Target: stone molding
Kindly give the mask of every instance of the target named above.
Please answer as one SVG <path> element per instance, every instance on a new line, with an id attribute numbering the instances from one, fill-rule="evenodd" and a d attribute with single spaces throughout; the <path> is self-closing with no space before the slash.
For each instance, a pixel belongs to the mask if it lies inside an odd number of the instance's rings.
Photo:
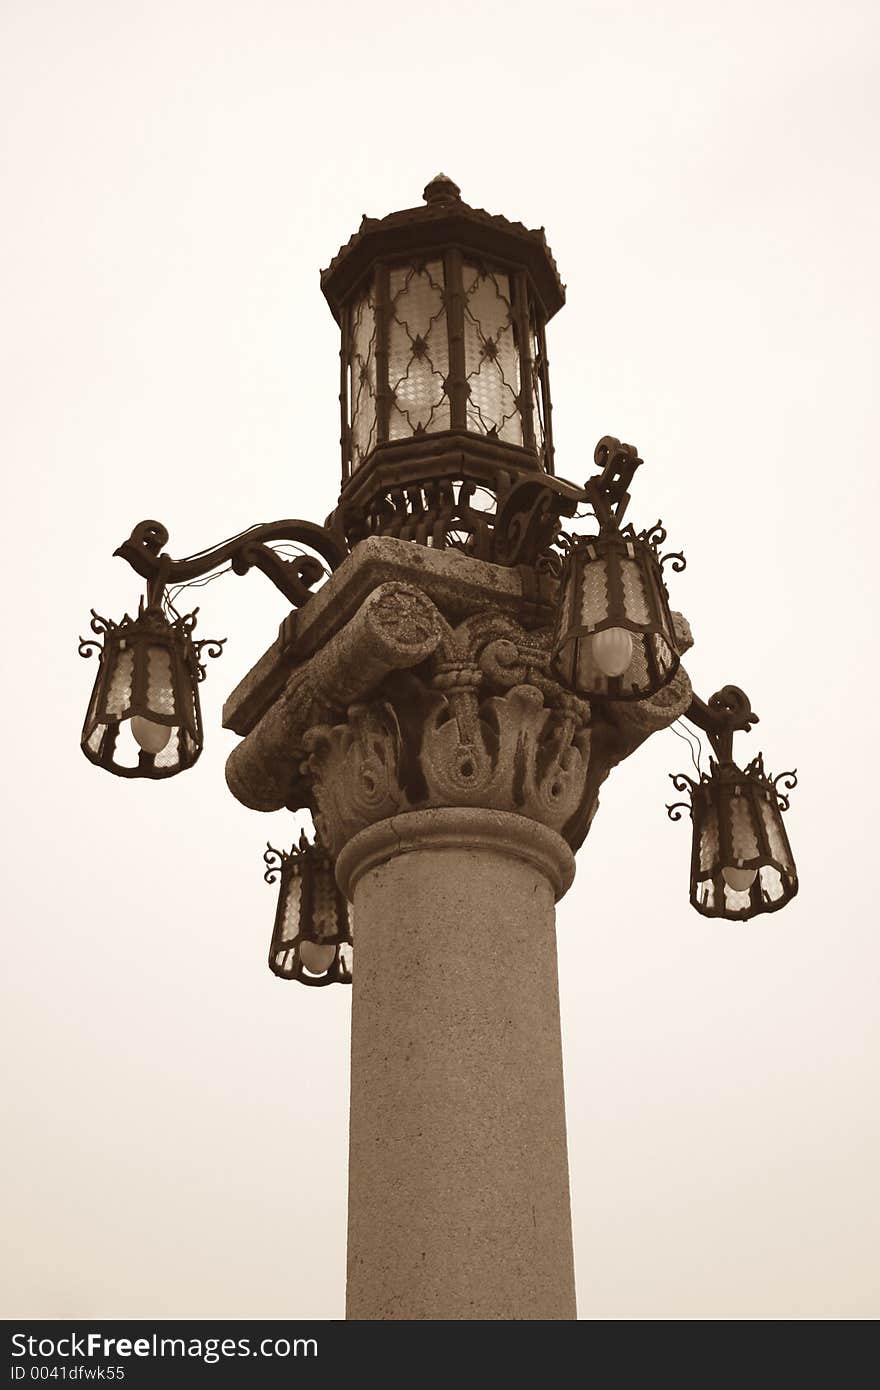
<path id="1" fill-rule="evenodd" d="M 447 807 L 402 813 L 368 825 L 345 844 L 337 857 L 336 876 L 340 889 L 349 900 L 353 899 L 358 882 L 365 874 L 402 854 L 425 851 L 450 851 L 460 854 L 472 850 L 500 853 L 532 866 L 548 880 L 557 902 L 570 887 L 575 875 L 575 859 L 570 848 L 558 833 L 522 816 L 501 811 L 469 807 Z"/>

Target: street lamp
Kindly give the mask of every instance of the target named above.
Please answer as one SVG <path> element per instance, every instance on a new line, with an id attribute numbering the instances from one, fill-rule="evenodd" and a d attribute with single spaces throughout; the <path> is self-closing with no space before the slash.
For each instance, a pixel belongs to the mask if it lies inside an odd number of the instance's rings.
<path id="1" fill-rule="evenodd" d="M 311 843 L 302 832 L 299 843 L 286 852 L 268 845 L 264 855 L 266 883 L 279 882 L 279 895 L 269 957 L 269 968 L 277 976 L 313 986 L 322 986 L 333 983 L 351 984 L 351 939 L 348 904 L 336 884 L 333 859 L 322 845 Z"/>
<path id="2" fill-rule="evenodd" d="M 586 492 L 599 526 L 598 535 L 566 537 L 558 615 L 553 647 L 555 668 L 566 684 L 583 695 L 619 700 L 642 699 L 657 692 L 671 680 L 679 666 L 679 654 L 662 569 L 667 560 L 680 572 L 686 565 L 681 553 L 659 554 L 667 535 L 661 524 L 640 533 L 620 525 L 629 498 L 626 491 L 641 460 L 633 447 L 606 437 L 596 447 L 595 460 L 603 472 L 587 484 Z"/>
<path id="3" fill-rule="evenodd" d="M 204 648 L 212 658 L 220 655 L 225 639 L 192 640 L 198 609 L 184 616 L 163 610 L 164 588 L 152 586 L 146 606 L 142 599 L 136 619 L 125 614 L 119 623 L 92 612 L 90 627 L 96 638 L 80 638 L 79 652 L 86 658 L 98 651 L 99 665 L 81 737 L 82 751 L 90 761 L 119 776 L 158 779 L 173 776 L 193 765 L 203 749 L 203 736 L 198 687 L 206 672 L 200 658 Z"/>
<path id="4" fill-rule="evenodd" d="M 781 813 L 789 808 L 788 792 L 798 783 L 795 771 L 771 777 L 765 771 L 761 752 L 742 770 L 732 759 L 733 733 L 758 722 L 743 691 L 731 686 L 712 696 L 706 707 L 696 701 L 690 717 L 708 733 L 716 756 L 696 781 L 685 774 L 671 774 L 676 790 L 689 793 L 689 802 L 676 802 L 666 808 L 671 820 L 679 820 L 686 809 L 691 814 L 693 830 L 689 901 L 704 916 L 740 920 L 783 908 L 798 891 L 797 873 Z"/>
<path id="5" fill-rule="evenodd" d="M 192 640 L 195 617 L 167 611 L 167 591 L 228 567 L 240 575 L 257 566 L 280 589 L 295 610 L 281 626 L 278 647 L 288 672 L 307 651 L 298 635 L 317 586 L 371 536 L 407 541 L 436 550 L 457 548 L 470 558 L 518 572 L 526 627 L 551 634 L 542 675 L 592 705 L 591 725 L 625 727 L 624 705 L 647 714 L 651 699 L 675 687 L 682 654 L 663 576 L 663 565 L 684 569 L 681 552 L 659 553 L 667 534 L 660 524 L 642 532 L 622 524 L 634 475 L 642 462 L 635 448 L 606 435 L 594 451 L 598 471 L 582 487 L 555 477 L 546 326 L 566 297 L 543 232 L 466 205 L 453 181 L 441 173 L 424 188 L 424 206 L 367 219 L 321 275 L 321 286 L 340 328 L 342 486 L 338 505 L 323 526 L 298 519 L 253 527 L 219 546 L 179 561 L 163 551 L 169 536 L 161 522 L 141 522 L 117 551 L 148 583 L 147 604 L 118 624 L 93 614 L 92 629 L 104 641 L 81 640 L 81 654 L 101 653 L 81 743 L 89 760 L 123 777 L 163 778 L 192 767 L 203 747 L 197 685 L 204 675 L 199 653 L 219 654 L 221 643 Z M 743 918 L 784 905 L 798 886 L 787 840 L 777 816 L 782 801 L 756 762 L 742 771 L 724 757 L 691 789 L 695 844 L 690 900 L 701 913 Z M 730 731 L 714 704 L 694 697 L 685 715 L 714 739 Z M 254 682 L 247 707 L 258 714 L 279 692 L 281 676 Z M 565 534 L 561 521 L 585 507 L 597 526 L 594 534 Z M 276 943 L 286 977 L 307 979 L 285 936 Z M 303 850 L 282 858 L 282 884 L 298 883 Z M 120 749 L 127 726 L 133 751 L 126 761 Z"/>
<path id="6" fill-rule="evenodd" d="M 228 787 L 254 810 L 308 811 L 316 833 L 286 851 L 267 848 L 265 877 L 280 889 L 268 962 L 274 975 L 313 987 L 352 983 L 348 1316 L 356 1318 L 573 1318 L 575 1311 L 554 907 L 569 887 L 607 775 L 653 733 L 684 718 L 708 736 L 715 756 L 705 774 L 674 779 L 694 822 L 690 901 L 701 914 L 742 920 L 783 907 L 798 889 L 782 815 L 795 775 L 768 778 L 760 755 L 742 769 L 732 761 L 732 736 L 756 722 L 746 696 L 728 685 L 705 703 L 694 693 L 682 660 L 692 643 L 688 620 L 670 608 L 663 567 L 684 570 L 681 552 L 663 552 L 666 530 L 623 523 L 640 459 L 635 447 L 605 435 L 594 452 L 596 470 L 582 486 L 555 475 L 546 327 L 566 297 L 543 232 L 469 206 L 444 174 L 427 184 L 422 205 L 363 222 L 320 278 L 340 332 L 341 492 L 324 525 L 296 519 L 259 525 L 184 560 L 170 557 L 162 524 L 142 521 L 117 551 L 147 583 L 147 604 L 117 624 L 92 616 L 101 663 L 82 738 L 88 759 L 124 777 L 167 777 L 192 765 L 203 746 L 197 692 L 201 651 L 221 648 L 192 639 L 195 614 L 181 618 L 170 598 L 213 574 L 261 569 L 292 606 L 271 646 L 225 701 L 223 723 L 241 738 L 225 764 Z M 135 761 L 122 759 L 117 741 L 130 729 Z M 352 974 L 352 918 L 357 917 L 358 971 Z"/>

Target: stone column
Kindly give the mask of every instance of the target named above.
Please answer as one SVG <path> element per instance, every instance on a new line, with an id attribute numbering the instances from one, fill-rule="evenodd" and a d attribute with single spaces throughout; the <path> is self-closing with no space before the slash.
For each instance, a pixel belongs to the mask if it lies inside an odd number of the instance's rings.
<path id="1" fill-rule="evenodd" d="M 385 677 L 381 698 L 351 706 L 343 723 L 312 728 L 305 737 L 318 828 L 336 856 L 338 882 L 353 904 L 354 966 L 352 1046 L 348 1317 L 365 1319 L 563 1319 L 576 1317 L 553 908 L 574 877 L 574 855 L 560 832 L 586 796 L 590 731 L 577 706 L 535 669 L 532 683 L 513 684 L 523 672 L 513 638 L 497 636 L 498 618 L 452 632 L 427 671 Z"/>
<path id="2" fill-rule="evenodd" d="M 226 724 L 245 736 L 226 766 L 229 785 L 240 801 L 257 809 L 309 807 L 320 839 L 336 860 L 338 882 L 354 906 L 348 1317 L 360 1319 L 567 1319 L 576 1317 L 573 1272 L 553 905 L 574 877 L 573 853 L 588 832 L 601 783 L 611 767 L 689 707 L 690 687 L 682 668 L 661 696 L 620 709 L 593 709 L 552 677 L 550 612 L 514 570 L 394 538 L 362 541 L 227 702 Z"/>
<path id="3" fill-rule="evenodd" d="M 575 869 L 571 850 L 557 833 L 516 814 L 472 808 L 449 808 L 404 813 L 366 828 L 348 842 L 338 859 L 338 881 L 354 903 L 357 963 L 353 986 L 347 1317 L 354 1319 L 567 1319 L 576 1317 L 557 978 L 554 900 L 569 886 Z"/>

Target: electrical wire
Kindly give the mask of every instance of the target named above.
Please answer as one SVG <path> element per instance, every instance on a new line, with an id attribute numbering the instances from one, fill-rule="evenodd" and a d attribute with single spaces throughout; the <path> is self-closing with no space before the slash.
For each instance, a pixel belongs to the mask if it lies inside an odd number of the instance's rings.
<path id="1" fill-rule="evenodd" d="M 702 777 L 701 757 L 702 753 L 702 744 L 698 737 L 689 730 L 685 725 L 681 724 L 681 720 L 676 720 L 669 728 L 674 734 L 687 744 L 690 754 L 691 760 L 698 777 Z M 694 747 L 695 743 L 697 751 L 695 756 Z M 676 724 L 682 725 L 677 729 Z"/>

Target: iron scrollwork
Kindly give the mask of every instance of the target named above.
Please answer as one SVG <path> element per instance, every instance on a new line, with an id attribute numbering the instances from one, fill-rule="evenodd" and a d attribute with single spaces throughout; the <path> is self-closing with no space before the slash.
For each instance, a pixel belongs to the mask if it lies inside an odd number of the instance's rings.
<path id="1" fill-rule="evenodd" d="M 204 576 L 228 563 L 236 574 L 243 575 L 254 567 L 259 568 L 295 607 L 300 607 L 313 595 L 313 587 L 326 573 L 325 565 L 313 556 L 307 555 L 286 559 L 271 547 L 273 543 L 285 542 L 308 546 L 319 554 L 330 571 L 336 570 L 348 553 L 344 539 L 338 532 L 304 520 L 286 520 L 257 526 L 213 548 L 194 556 L 176 560 L 163 553 L 170 535 L 163 524 L 154 520 L 145 520 L 136 525 L 129 538 L 113 552 L 126 560 L 139 575 L 155 586 L 182 584 Z"/>

